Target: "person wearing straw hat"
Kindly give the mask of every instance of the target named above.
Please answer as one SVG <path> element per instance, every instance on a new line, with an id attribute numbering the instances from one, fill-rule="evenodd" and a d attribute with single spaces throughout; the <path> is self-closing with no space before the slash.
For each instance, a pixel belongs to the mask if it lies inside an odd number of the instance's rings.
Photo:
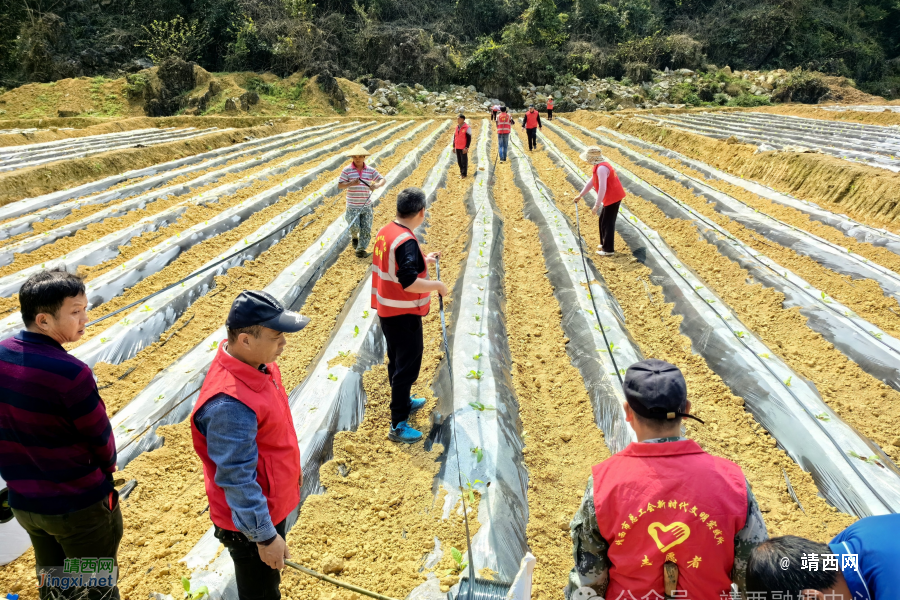
<path id="1" fill-rule="evenodd" d="M 596 193 L 597 200 L 593 206 L 592 211 L 595 215 L 599 215 L 599 230 L 601 243 L 596 253 L 601 256 L 609 256 L 614 254 L 615 228 L 615 223 L 621 201 L 625 197 L 626 193 L 610 163 L 606 161 L 600 148 L 595 146 L 590 146 L 579 155 L 582 160 L 593 166 L 592 177 L 586 183 L 582 191 L 573 199 L 576 203 L 583 198 L 592 190 Z"/>
<path id="2" fill-rule="evenodd" d="M 367 249 L 371 236 L 371 231 L 373 220 L 373 210 L 371 200 L 372 191 L 385 185 L 386 181 L 378 171 L 366 164 L 365 158 L 372 154 L 361 145 L 356 145 L 345 154 L 353 159 L 351 163 L 344 168 L 339 177 L 338 190 L 347 190 L 345 219 L 350 225 L 351 242 L 358 258 L 365 258 L 369 256 Z"/>

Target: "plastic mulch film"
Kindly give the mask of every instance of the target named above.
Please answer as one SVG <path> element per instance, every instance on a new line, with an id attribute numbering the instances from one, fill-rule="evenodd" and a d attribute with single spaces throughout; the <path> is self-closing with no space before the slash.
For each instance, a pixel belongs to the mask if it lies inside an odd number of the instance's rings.
<path id="1" fill-rule="evenodd" d="M 0 220 L 10 219 L 50 207 L 72 199 L 85 198 L 90 195 L 102 193 L 98 202 L 105 202 L 123 198 L 152 189 L 177 177 L 223 164 L 233 159 L 252 153 L 274 148 L 274 143 L 313 131 L 319 131 L 332 128 L 338 123 L 333 123 L 301 129 L 249 141 L 155 165 L 114 175 L 75 187 L 13 202 L 0 207 Z M 9 233 L 0 228 L 0 239 L 8 238 Z M 129 179 L 146 178 L 130 184 L 126 183 Z M 18 231 L 10 235 L 15 235 L 22 232 Z"/>
<path id="2" fill-rule="evenodd" d="M 185 140 L 206 135 L 218 130 L 215 127 L 202 130 L 184 130 L 163 135 L 151 135 L 146 137 L 136 138 L 128 141 L 90 148 L 75 148 L 67 152 L 61 157 L 57 154 L 47 157 L 33 157 L 20 161 L 9 161 L 4 165 L 0 165 L 0 172 L 7 172 L 57 161 L 62 160 L 68 160 L 90 156 L 97 154 L 130 147 L 136 144 L 140 144 L 145 146 L 156 145 L 173 141 Z"/>
<path id="3" fill-rule="evenodd" d="M 35 223 L 61 219 L 79 208 L 106 203 L 140 194 L 141 206 L 164 197 L 185 194 L 196 187 L 214 182 L 226 173 L 244 170 L 252 166 L 297 150 L 292 148 L 279 154 L 271 152 L 279 148 L 295 144 L 304 139 L 325 133 L 329 129 L 304 130 L 293 132 L 290 136 L 282 135 L 261 146 L 257 144 L 247 149 L 239 149 L 200 163 L 171 171 L 128 185 L 120 186 L 102 193 L 91 195 L 81 195 L 73 200 L 48 203 L 50 194 L 36 198 L 23 200 L 0 208 L 0 218 L 12 218 L 0 225 L 0 239 L 4 239 L 34 230 Z M 259 155 L 266 152 L 255 161 L 245 161 L 189 180 L 180 185 L 172 185 L 153 191 L 161 185 L 175 178 L 199 171 L 213 168 L 249 155 Z M 123 207 L 104 217 L 121 215 L 131 209 L 127 203 Z"/>
<path id="4" fill-rule="evenodd" d="M 525 216 L 537 224 L 549 277 L 562 312 L 562 326 L 569 341 L 566 348 L 573 365 L 579 369 L 591 400 L 596 424 L 604 432 L 604 439 L 611 453 L 616 453 L 636 439 L 630 426 L 626 423 L 623 405 L 625 399 L 620 378 L 629 366 L 643 359 L 641 352 L 631 338 L 624 321 L 624 314 L 591 261 L 587 261 L 589 271 L 587 278 L 578 240 L 564 215 L 556 206 L 552 192 L 538 179 L 518 137 L 513 134 L 510 138 L 512 166 L 516 183 L 526 200 Z M 590 291 L 584 287 L 589 278 L 591 282 Z"/>
<path id="5" fill-rule="evenodd" d="M 188 194 L 193 188 L 213 183 L 230 173 L 237 173 L 260 166 L 288 154 L 319 144 L 328 139 L 337 137 L 362 129 L 365 125 L 356 126 L 332 131 L 301 143 L 293 140 L 290 146 L 275 149 L 242 162 L 230 165 L 185 182 L 145 193 L 110 206 L 76 221 L 44 231 L 40 233 L 17 241 L 0 248 L 0 265 L 10 264 L 17 253 L 27 253 L 64 237 L 71 236 L 91 224 L 101 222 L 109 218 L 119 217 L 135 210 L 144 209 L 151 203 L 168 197 Z M 203 202 L 215 202 L 218 198 L 235 192 L 256 182 L 285 172 L 292 167 L 322 155 L 324 149 L 318 149 L 242 177 L 191 197 L 171 208 L 171 210 Z M 9 231 L 20 229 L 23 222 L 64 217 L 63 208 L 71 208 L 72 202 L 41 211 L 37 214 L 30 214 L 3 225 Z"/>
<path id="6" fill-rule="evenodd" d="M 773 241 L 802 255 L 808 256 L 825 267 L 854 279 L 871 279 L 878 283 L 885 293 L 900 300 L 900 275 L 856 253 L 799 228 L 783 222 L 757 210 L 737 199 L 722 192 L 695 178 L 690 177 L 606 138 L 595 135 L 595 139 L 599 139 L 601 143 L 618 149 L 636 164 L 677 182 L 698 195 L 708 200 L 716 211 Z M 570 134 L 552 124 L 547 125 L 566 140 L 574 139 Z"/>
<path id="7" fill-rule="evenodd" d="M 148 134 L 152 132 L 170 131 L 175 128 L 151 128 L 136 129 L 123 132 L 116 132 L 79 137 L 73 137 L 44 142 L 15 145 L 16 146 L 5 146 L 0 149 L 0 159 L 6 159 L 19 154 L 31 151 L 42 151 L 60 146 L 73 145 L 92 143 L 102 143 L 118 136 L 125 134 L 131 135 L 136 134 Z M 37 131 L 37 128 L 26 131 Z"/>
<path id="8" fill-rule="evenodd" d="M 706 286 L 702 280 L 681 262 L 659 235 L 622 206 L 616 230 L 624 238 L 635 257 L 651 269 L 654 283 L 662 287 L 667 302 L 674 303 L 676 313 L 683 317 L 680 330 L 691 339 L 693 348 L 736 394 L 743 397 L 746 406 L 757 420 L 801 467 L 811 473 L 821 494 L 833 505 L 841 510 L 860 517 L 897 512 L 900 508 L 900 471 L 878 447 L 840 419 L 821 398 L 813 384 L 795 372 L 743 325 L 727 305 Z M 545 139 L 559 161 L 578 176 L 574 184 L 579 190 L 588 177 Z M 628 192 L 637 194 L 641 191 L 627 172 L 622 172 L 622 182 Z M 585 148 L 583 144 L 572 139 L 573 147 Z"/>
<path id="9" fill-rule="evenodd" d="M 158 447 L 161 443 L 155 432 L 158 426 L 182 421 L 189 415 L 219 343 L 226 337 L 224 325 L 161 372 L 128 404 L 111 418 L 118 454 L 118 465 L 121 469 L 141 453 Z M 284 305 L 296 308 L 305 300 L 306 295 L 320 275 L 338 256 L 349 241 L 349 226 L 342 214 L 327 227 L 323 234 L 274 280 L 265 290 L 281 301 Z M 374 206 L 385 193 L 415 170 L 421 158 L 436 142 L 443 128 L 437 129 L 385 176 L 387 184 L 373 192 L 371 200 Z M 326 186 L 335 186 L 336 180 Z"/>
<path id="10" fill-rule="evenodd" d="M 237 242 L 223 253 L 207 262 L 201 269 L 211 267 L 228 256 L 233 257 L 152 298 L 122 319 L 74 350 L 72 354 L 92 366 L 98 362 L 117 364 L 132 357 L 144 347 L 152 343 L 179 318 L 188 307 L 214 285 L 215 277 L 234 267 L 254 258 L 278 243 L 293 229 L 300 217 L 313 211 L 325 198 L 339 192 L 333 183 L 283 212 L 249 236 Z M 256 211 L 275 202 L 278 197 L 294 189 L 298 189 L 319 175 L 322 170 L 316 169 L 314 173 L 305 173 L 285 182 L 290 185 L 266 191 L 217 216 L 215 220 L 229 228 L 234 227 Z M 427 121 L 412 130 L 405 136 L 391 143 L 374 156 L 374 163 L 394 153 L 399 146 L 421 134 L 433 121 Z M 388 176 L 403 179 L 402 170 L 394 169 Z M 386 177 L 389 186 L 395 182 Z"/>
<path id="11" fill-rule="evenodd" d="M 385 351 L 384 341 L 375 311 L 371 307 L 371 276 L 368 272 L 338 318 L 330 340 L 315 360 L 311 372 L 290 395 L 289 400 L 299 443 L 304 477 L 301 493 L 301 503 L 308 495 L 322 493 L 318 475 L 319 467 L 331 458 L 333 438 L 338 431 L 354 430 L 363 417 L 366 399 L 362 376 L 371 367 L 382 362 Z M 233 563 L 226 552 L 217 557 L 219 543 L 210 529 L 181 561 L 194 572 L 192 586 L 206 585 L 212 594 L 227 600 L 237 600 Z M 449 145 L 427 177 L 423 188 L 428 198 L 434 198 L 438 187 L 443 187 L 451 160 L 456 155 Z M 328 361 L 342 354 L 357 357 L 351 368 L 338 364 L 328 368 Z"/>
<path id="12" fill-rule="evenodd" d="M 777 124 L 782 130 L 791 131 L 830 138 L 849 140 L 866 143 L 872 143 L 871 149 L 884 148 L 890 151 L 900 150 L 900 131 L 887 127 L 880 127 L 860 128 L 851 123 L 836 121 L 803 118 L 752 112 L 734 113 L 747 123 L 757 123 L 767 125 Z"/>
<path id="13" fill-rule="evenodd" d="M 0 523 L 0 566 L 5 565 L 13 561 L 23 554 L 31 545 L 31 541 L 29 536 L 16 519 L 13 519 L 5 523 Z M 5 481 L 0 476 L 0 490 L 6 487 Z"/>
<path id="14" fill-rule="evenodd" d="M 896 389 L 900 389 L 900 341 L 860 316 L 789 270 L 738 240 L 725 229 L 684 203 L 647 183 L 620 165 L 614 165 L 617 173 L 625 174 L 635 185 L 634 190 L 643 198 L 653 203 L 669 217 L 692 221 L 706 240 L 717 246 L 722 253 L 750 272 L 754 279 L 785 294 L 785 307 L 799 307 L 801 313 L 808 318 L 808 325 L 823 336 L 867 372 Z"/>
<path id="15" fill-rule="evenodd" d="M 784 138 L 773 132 L 769 133 L 758 133 L 744 128 L 728 127 L 723 123 L 711 124 L 686 118 L 682 115 L 667 115 L 663 117 L 653 115 L 641 116 L 639 118 L 675 126 L 690 133 L 698 134 L 717 139 L 724 139 L 734 136 L 741 142 L 759 146 L 768 145 L 772 149 L 785 149 L 797 145 L 794 140 Z M 802 145 L 850 161 L 859 162 L 870 166 L 882 168 L 896 172 L 900 170 L 900 161 L 877 154 L 860 150 L 834 148 L 826 142 L 820 143 L 811 143 L 807 142 Z"/>
<path id="16" fill-rule="evenodd" d="M 770 201 L 798 210 L 808 215 L 811 219 L 824 223 L 861 242 L 870 244 L 877 247 L 883 247 L 900 255 L 900 235 L 858 222 L 845 215 L 832 212 L 812 202 L 799 199 L 787 194 L 782 193 L 762 184 L 735 176 L 661 146 L 646 142 L 638 138 L 603 127 L 596 129 L 609 136 L 614 136 L 641 148 L 654 151 L 664 156 L 677 160 L 686 166 L 699 172 L 709 179 L 721 180 L 744 189 Z M 584 133 L 597 137 L 593 132 L 561 118 L 558 120 L 577 128 Z"/>
<path id="17" fill-rule="evenodd" d="M 10 296 L 17 292 L 22 283 L 31 275 L 43 269 L 42 264 L 63 265 L 70 270 L 80 266 L 92 266 L 112 259 L 120 255 L 119 247 L 135 237 L 149 231 L 153 231 L 175 221 L 189 206 L 209 202 L 216 202 L 219 198 L 229 195 L 263 177 L 260 172 L 236 181 L 199 194 L 160 212 L 146 217 L 128 226 L 113 232 L 62 256 L 20 270 L 4 277 L 0 277 L 0 297 Z M 290 161 L 293 165 L 301 164 L 312 159 L 338 150 L 342 147 L 359 139 L 368 132 L 361 131 L 327 146 L 309 152 Z M 290 186 L 298 187 L 296 183 L 307 175 L 308 171 L 300 176 L 283 181 L 278 186 L 262 193 L 275 193 L 278 198 L 289 191 Z M 326 170 L 338 167 L 345 158 L 338 153 L 319 165 Z M 273 175 L 289 170 L 288 166 L 282 165 L 268 170 L 266 175 Z M 244 201 L 241 205 L 246 205 L 248 201 Z"/>
<path id="18" fill-rule="evenodd" d="M 510 375 L 510 355 L 506 336 L 502 222 L 495 212 L 491 191 L 492 172 L 489 140 L 492 134 L 489 122 L 484 119 L 476 146 L 472 192 L 468 199 L 472 220 L 466 257 L 453 291 L 453 309 L 448 321 L 451 325 L 450 372 L 446 360 L 433 385 L 439 401 L 433 417 L 436 425 L 428 441 L 441 443 L 446 450 L 441 457 L 441 468 L 435 482 L 435 494 L 442 487 L 446 492 L 442 513 L 446 519 L 461 498 L 460 481 L 469 483 L 481 494 L 478 513 L 479 527 L 466 554 L 478 572 L 486 567 L 497 573 L 497 579 L 511 581 L 528 549 L 526 539 L 528 474 L 523 462 L 521 424 Z M 481 448 L 483 457 L 480 463 L 471 448 Z"/>

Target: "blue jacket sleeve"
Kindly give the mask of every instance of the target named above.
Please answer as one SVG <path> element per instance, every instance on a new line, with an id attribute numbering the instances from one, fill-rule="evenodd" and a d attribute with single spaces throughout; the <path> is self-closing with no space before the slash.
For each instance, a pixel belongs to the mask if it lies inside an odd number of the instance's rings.
<path id="1" fill-rule="evenodd" d="M 215 483 L 224 490 L 227 503 L 231 509 L 234 525 L 252 542 L 263 542 L 274 538 L 277 534 L 269 513 L 266 499 L 257 480 L 258 449 L 256 444 L 257 422 L 255 413 L 240 401 L 225 394 L 219 394 L 202 407 L 194 417 L 199 431 L 206 436 L 208 456 L 216 465 Z"/>

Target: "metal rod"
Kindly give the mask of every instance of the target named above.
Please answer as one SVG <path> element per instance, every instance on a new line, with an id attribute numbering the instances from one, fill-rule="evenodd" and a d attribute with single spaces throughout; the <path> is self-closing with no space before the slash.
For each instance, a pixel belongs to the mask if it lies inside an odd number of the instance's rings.
<path id="1" fill-rule="evenodd" d="M 289 566 L 308 575 L 335 585 L 366 596 L 380 600 L 396 600 L 396 599 L 374 592 L 365 589 L 320 573 L 289 560 L 285 560 L 285 565 Z"/>

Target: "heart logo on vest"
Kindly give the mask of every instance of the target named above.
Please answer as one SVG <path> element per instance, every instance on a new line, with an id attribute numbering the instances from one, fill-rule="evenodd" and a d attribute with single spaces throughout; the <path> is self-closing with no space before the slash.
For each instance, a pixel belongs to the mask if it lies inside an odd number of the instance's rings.
<path id="1" fill-rule="evenodd" d="M 659 522 L 654 522 L 648 528 L 648 532 L 655 542 L 660 551 L 664 553 L 673 547 L 686 541 L 690 535 L 690 528 L 685 524 L 681 522 L 674 522 L 668 525 L 664 525 Z M 660 539 L 660 532 L 665 533 L 672 532 L 670 536 L 666 536 L 666 542 L 673 537 L 675 538 L 666 545 Z"/>

